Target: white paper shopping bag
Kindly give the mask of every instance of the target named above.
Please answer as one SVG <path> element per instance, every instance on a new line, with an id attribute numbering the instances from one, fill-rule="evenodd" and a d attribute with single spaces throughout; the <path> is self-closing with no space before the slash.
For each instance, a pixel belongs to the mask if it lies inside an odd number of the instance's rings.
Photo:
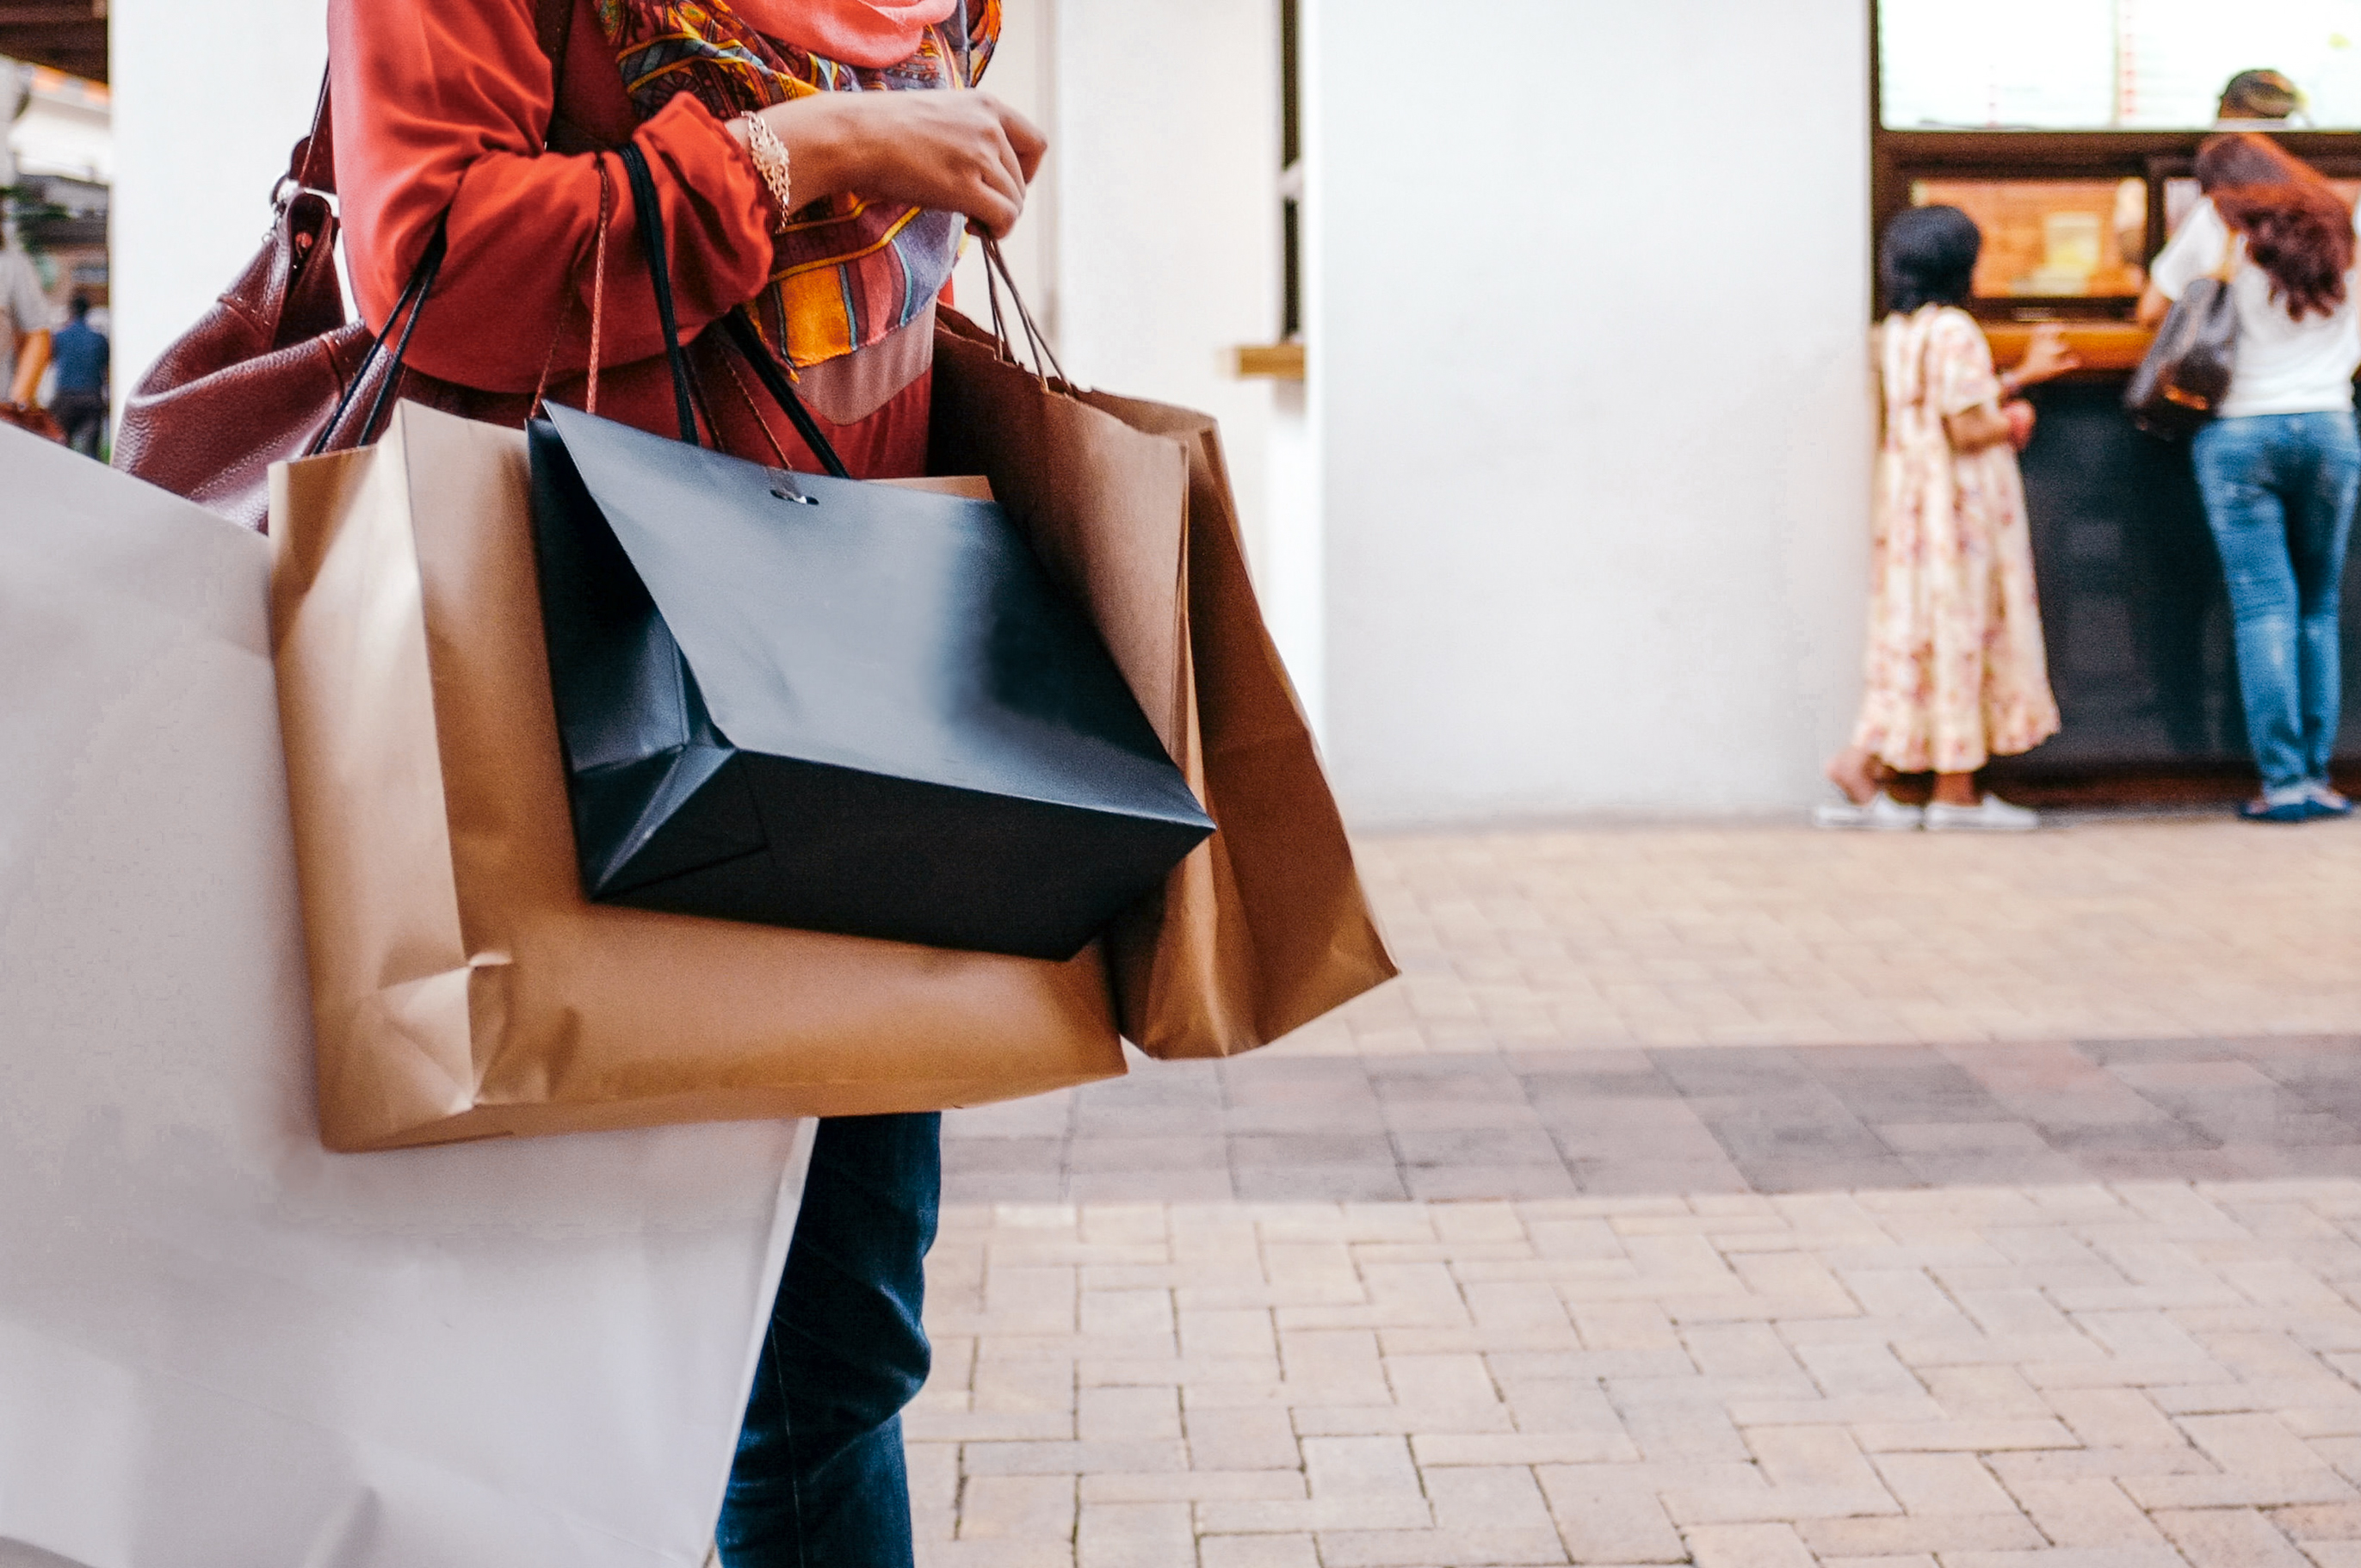
<path id="1" fill-rule="evenodd" d="M 266 620 L 266 543 L 192 506 L 34 438 L 0 428 L 0 1560 L 115 1568 L 695 1568 L 710 1535 L 808 1146 L 796 1124 L 739 1124 L 346 1157 L 324 1153 L 313 1123 L 309 1016 Z"/>

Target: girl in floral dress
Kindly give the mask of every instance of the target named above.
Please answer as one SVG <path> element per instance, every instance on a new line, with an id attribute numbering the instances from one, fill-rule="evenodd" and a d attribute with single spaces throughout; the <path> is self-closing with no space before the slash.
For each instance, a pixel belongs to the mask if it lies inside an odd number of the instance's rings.
<path id="1" fill-rule="evenodd" d="M 1982 236 L 1958 208 L 1931 205 L 1902 213 L 1886 229 L 1881 271 L 1890 312 L 1879 332 L 1884 419 L 1878 464 L 1864 695 L 1851 745 L 1830 762 L 1827 773 L 1847 798 L 1818 812 L 1822 826 L 1903 829 L 2022 831 L 2037 826 L 2036 814 L 1978 791 L 1975 776 L 1991 756 L 2022 753 L 2057 731 L 2060 718 L 2048 680 L 2024 494 L 2015 453 L 2031 434 L 2032 409 L 2015 394 L 2077 366 L 2056 327 L 2042 328 L 2015 371 L 1996 377 L 1983 333 L 1959 303 L 1968 296 Z M 1936 773 L 1934 799 L 1923 809 L 1896 802 L 1882 786 L 1892 773 Z"/>

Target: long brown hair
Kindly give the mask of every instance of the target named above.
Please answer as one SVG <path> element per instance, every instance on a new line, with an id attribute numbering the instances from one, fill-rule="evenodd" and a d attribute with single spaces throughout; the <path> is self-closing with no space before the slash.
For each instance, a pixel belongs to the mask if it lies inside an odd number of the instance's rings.
<path id="1" fill-rule="evenodd" d="M 2259 134 L 2239 131 L 2211 137 L 2199 148 L 2195 170 L 2201 186 L 2230 229 L 2246 237 L 2248 257 L 2270 277 L 2273 296 L 2298 322 L 2310 314 L 2332 315 L 2345 302 L 2356 248 L 2353 212 L 2322 176 Z"/>

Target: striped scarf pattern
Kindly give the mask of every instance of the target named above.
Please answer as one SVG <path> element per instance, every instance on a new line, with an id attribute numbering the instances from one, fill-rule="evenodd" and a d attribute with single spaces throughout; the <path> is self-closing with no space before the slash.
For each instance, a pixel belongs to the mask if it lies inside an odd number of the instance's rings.
<path id="1" fill-rule="evenodd" d="M 801 207 L 777 237 L 771 281 L 752 309 L 765 337 L 794 367 L 809 367 L 863 349 L 921 316 L 949 280 L 965 226 L 961 214 L 874 203 L 843 194 Z M 954 27 L 929 28 L 914 55 L 884 69 L 857 68 L 765 37 L 738 16 L 729 0 L 598 0 L 599 24 L 619 61 L 636 114 L 643 123 L 679 93 L 691 93 L 720 120 L 822 92 L 930 90 L 959 85 L 961 67 Z M 970 0 L 970 49 L 978 76 L 990 57 L 1001 26 L 1001 0 Z"/>

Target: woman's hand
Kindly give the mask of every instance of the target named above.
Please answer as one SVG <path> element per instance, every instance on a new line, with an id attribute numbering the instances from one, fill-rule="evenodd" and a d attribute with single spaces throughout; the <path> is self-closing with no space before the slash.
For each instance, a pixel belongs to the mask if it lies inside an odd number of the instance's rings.
<path id="1" fill-rule="evenodd" d="M 2029 342 L 2025 356 L 2011 375 L 2015 386 L 2022 388 L 2045 382 L 2081 367 L 2081 359 L 2067 344 L 2062 327 L 2053 322 L 2037 326 Z"/>
<path id="2" fill-rule="evenodd" d="M 2036 425 L 2036 411 L 2030 403 L 2022 400 L 2012 400 L 2001 405 L 2001 412 L 2008 423 L 2010 443 L 2015 451 L 2022 453 L 2029 444 Z"/>
<path id="3" fill-rule="evenodd" d="M 989 94 L 972 91 L 884 92 L 816 93 L 763 111 L 763 118 L 789 152 L 793 196 L 797 204 L 847 192 L 882 202 L 962 213 L 992 237 L 1005 237 L 1021 215 L 1028 185 L 1048 148 L 1045 137 L 1028 121 Z M 732 121 L 730 134 L 744 142 L 744 126 Z"/>
<path id="4" fill-rule="evenodd" d="M 1944 423 L 1947 437 L 1955 453 L 1968 455 L 2014 439 L 2014 425 L 2011 418 L 2001 406 L 1987 402 L 1945 417 Z"/>
<path id="5" fill-rule="evenodd" d="M 1984 403 L 1945 418 L 1946 434 L 1954 451 L 1966 455 L 2006 442 L 2020 453 L 2030 441 L 2035 423 L 2035 411 L 2027 401 L 2013 399 L 1998 404 Z"/>

